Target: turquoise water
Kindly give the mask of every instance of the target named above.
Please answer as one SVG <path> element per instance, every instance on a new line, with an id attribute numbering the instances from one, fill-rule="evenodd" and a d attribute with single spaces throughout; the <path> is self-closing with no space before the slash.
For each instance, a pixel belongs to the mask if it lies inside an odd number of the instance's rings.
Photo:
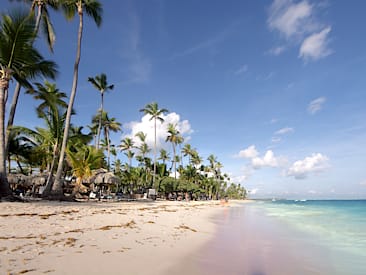
<path id="1" fill-rule="evenodd" d="M 348 274 L 366 274 L 366 200 L 308 200 L 304 201 L 282 200 L 272 201 L 259 202 L 257 205 L 265 210 L 267 215 L 282 221 L 290 227 L 314 237 L 314 242 L 332 251 L 333 252 L 332 259 L 338 265 L 339 269 L 348 270 Z"/>

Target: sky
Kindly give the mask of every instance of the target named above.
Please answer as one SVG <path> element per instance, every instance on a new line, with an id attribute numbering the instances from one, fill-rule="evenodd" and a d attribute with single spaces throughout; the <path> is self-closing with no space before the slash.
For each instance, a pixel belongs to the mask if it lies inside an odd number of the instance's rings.
<path id="1" fill-rule="evenodd" d="M 159 146 L 171 150 L 165 142 L 167 122 L 176 123 L 186 142 L 196 148 L 205 161 L 213 153 L 223 165 L 222 172 L 227 173 L 232 181 L 245 187 L 252 198 L 366 198 L 366 18 L 364 14 L 366 2 L 362 0 L 319 0 L 315 1 L 275 0 L 248 1 L 240 0 L 135 0 L 104 1 L 103 25 L 99 28 L 86 17 L 85 22 L 77 95 L 75 103 L 76 114 L 71 123 L 87 127 L 100 105 L 100 95 L 86 79 L 105 72 L 109 83 L 116 87 L 105 95 L 105 110 L 123 124 L 123 133 L 112 134 L 112 143 L 118 145 L 123 138 L 141 130 L 147 133 L 147 142 L 153 146 L 153 123 L 138 110 L 153 101 L 170 111 L 164 116 L 165 122 L 158 127 Z M 49 53 L 42 37 L 36 42 L 45 57 L 57 61 L 60 73 L 56 81 L 59 89 L 69 94 L 71 89 L 73 68 L 75 58 L 78 20 L 67 22 L 61 13 L 50 12 L 56 32 L 56 42 L 54 54 Z M 33 111 L 37 104 L 29 95 L 22 94 L 14 123 L 31 127 L 42 124 Z M 1 13 L 20 4 L 2 0 Z M 118 155 L 125 162 L 123 154 Z"/>

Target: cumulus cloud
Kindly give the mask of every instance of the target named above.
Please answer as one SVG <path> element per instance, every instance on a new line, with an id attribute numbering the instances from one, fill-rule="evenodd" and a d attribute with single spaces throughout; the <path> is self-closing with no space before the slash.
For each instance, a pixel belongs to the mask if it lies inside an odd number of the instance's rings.
<path id="1" fill-rule="evenodd" d="M 240 151 L 238 155 L 238 157 L 243 158 L 247 158 L 251 159 L 257 157 L 258 153 L 258 152 L 255 147 L 256 146 L 253 145 L 249 146 L 249 147 L 245 149 Z"/>
<path id="2" fill-rule="evenodd" d="M 272 150 L 267 150 L 265 154 L 262 158 L 260 157 L 256 157 L 252 159 L 252 164 L 253 168 L 258 169 L 262 168 L 263 167 L 274 167 L 272 168 L 280 167 L 283 162 L 282 158 L 276 157 L 275 156 Z"/>
<path id="3" fill-rule="evenodd" d="M 286 161 L 286 159 L 282 157 L 277 157 L 275 156 L 273 151 L 271 150 L 267 150 L 263 157 L 260 157 L 259 154 L 254 145 L 252 145 L 247 148 L 243 150 L 241 150 L 237 156 L 241 158 L 246 158 L 251 160 L 251 167 L 255 169 L 259 169 L 263 167 L 279 167 L 283 165 Z"/>
<path id="4" fill-rule="evenodd" d="M 190 135 L 193 131 L 190 124 L 188 120 L 181 120 L 180 115 L 174 112 L 161 116 L 164 120 L 163 124 L 157 121 L 157 148 L 159 149 L 168 146 L 165 141 L 167 136 L 167 126 L 169 123 L 176 124 L 177 128 L 181 135 L 183 135 L 186 141 L 190 139 Z M 149 115 L 144 115 L 140 121 L 134 121 L 126 124 L 126 127 L 130 132 L 123 137 L 131 137 L 137 146 L 140 144 L 140 139 L 134 136 L 141 131 L 147 135 L 146 142 L 152 149 L 154 145 L 154 120 L 150 120 L 151 116 Z"/>
<path id="5" fill-rule="evenodd" d="M 295 3 L 291 0 L 275 0 L 270 7 L 269 12 L 268 24 L 270 29 L 279 31 L 282 34 L 287 38 L 293 37 L 293 36 L 301 34 L 311 29 L 313 24 L 311 20 L 312 10 L 312 6 L 306 1 L 302 1 L 298 3 Z"/>
<path id="6" fill-rule="evenodd" d="M 323 104 L 325 103 L 326 99 L 325 97 L 320 97 L 310 102 L 307 109 L 310 114 L 314 114 L 318 112 L 323 108 Z"/>
<path id="7" fill-rule="evenodd" d="M 296 178 L 297 179 L 303 179 L 307 177 L 311 174 L 325 171 L 329 166 L 329 161 L 328 157 L 325 156 L 320 153 L 315 153 L 317 154 L 312 154 L 312 155 L 301 160 L 294 162 L 288 170 L 287 173 L 288 176 L 292 176 Z"/>
<path id="8" fill-rule="evenodd" d="M 328 47 L 329 41 L 329 40 L 328 36 L 331 30 L 331 27 L 328 27 L 317 33 L 315 33 L 306 38 L 301 45 L 299 53 L 299 57 L 306 61 L 312 60 L 315 61 L 319 59 L 323 58 L 333 53 L 333 51 Z"/>
<path id="9" fill-rule="evenodd" d="M 300 1 L 288 0 L 274 0 L 269 9 L 269 15 L 267 21 L 268 26 L 270 30 L 278 32 L 285 40 L 285 46 L 271 48 L 268 52 L 273 55 L 279 55 L 288 48 L 295 45 L 300 45 L 299 53 L 298 57 L 306 61 L 315 61 L 331 54 L 332 50 L 328 47 L 329 41 L 329 33 L 332 31 L 330 26 L 326 27 L 317 17 L 319 7 L 320 8 L 325 8 L 327 7 L 316 2 L 312 4 L 307 0 Z"/>
<path id="10" fill-rule="evenodd" d="M 290 127 L 287 127 L 280 129 L 273 134 L 277 135 L 282 135 L 294 132 L 294 129 Z"/>

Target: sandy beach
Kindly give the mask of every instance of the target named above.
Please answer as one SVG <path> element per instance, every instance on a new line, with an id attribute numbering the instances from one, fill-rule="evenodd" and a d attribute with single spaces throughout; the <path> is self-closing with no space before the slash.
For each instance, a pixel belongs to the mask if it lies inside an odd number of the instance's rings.
<path id="1" fill-rule="evenodd" d="M 0 274 L 7 274 L 164 274 L 179 264 L 184 258 L 204 245 L 215 234 L 215 225 L 209 218 L 229 207 L 216 201 L 210 202 L 107 202 L 102 203 L 94 202 L 76 203 L 39 201 L 28 203 L 0 203 Z"/>

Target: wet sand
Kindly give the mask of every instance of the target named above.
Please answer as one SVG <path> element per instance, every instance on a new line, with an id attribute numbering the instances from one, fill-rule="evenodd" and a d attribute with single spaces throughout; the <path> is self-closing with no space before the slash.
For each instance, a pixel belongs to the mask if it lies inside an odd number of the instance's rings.
<path id="1" fill-rule="evenodd" d="M 311 236 L 294 230 L 286 224 L 266 215 L 261 209 L 251 204 L 228 208 L 214 218 L 214 222 L 217 226 L 217 230 L 213 238 L 199 250 L 185 258 L 180 265 L 170 270 L 170 274 L 188 274 L 217 275 L 221 274 L 244 275 L 281 275 L 294 274 L 298 275 L 317 274 L 322 275 L 345 274 L 336 269 L 332 262 L 332 252 L 322 246 L 320 240 L 316 240 Z"/>

